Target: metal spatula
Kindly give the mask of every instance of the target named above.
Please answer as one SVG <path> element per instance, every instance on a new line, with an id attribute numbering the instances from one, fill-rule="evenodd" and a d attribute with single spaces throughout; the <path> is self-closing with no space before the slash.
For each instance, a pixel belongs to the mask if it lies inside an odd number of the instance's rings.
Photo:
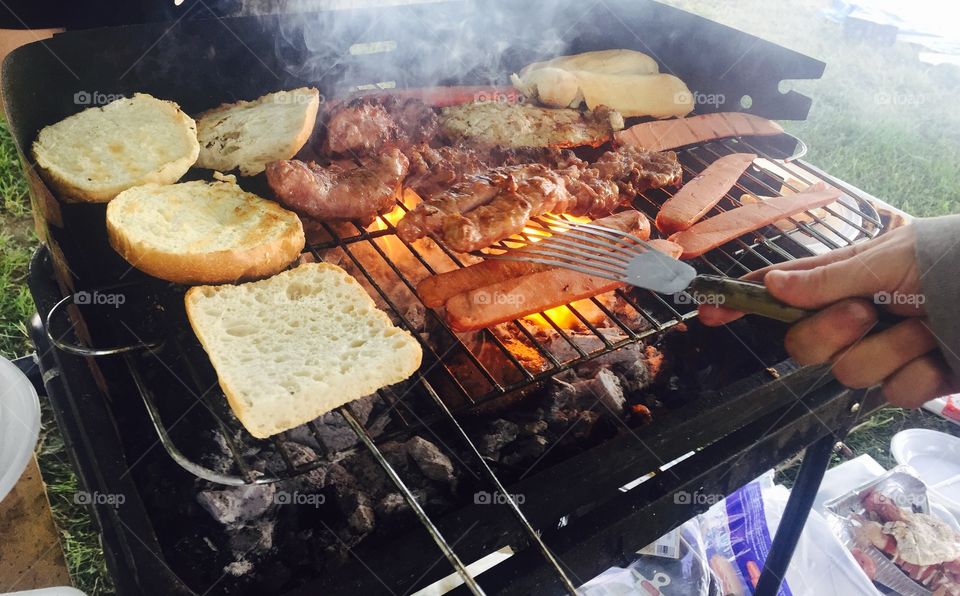
<path id="1" fill-rule="evenodd" d="M 487 258 L 520 261 L 560 267 L 666 294 L 674 294 L 686 290 L 693 293 L 693 299 L 698 302 L 708 302 L 786 322 L 794 322 L 808 315 L 808 311 L 787 305 L 772 297 L 762 284 L 712 275 L 698 275 L 693 267 L 658 251 L 647 242 L 630 233 L 589 223 L 577 223 L 546 213 L 533 219 L 523 233 L 505 240 L 481 255 Z"/>

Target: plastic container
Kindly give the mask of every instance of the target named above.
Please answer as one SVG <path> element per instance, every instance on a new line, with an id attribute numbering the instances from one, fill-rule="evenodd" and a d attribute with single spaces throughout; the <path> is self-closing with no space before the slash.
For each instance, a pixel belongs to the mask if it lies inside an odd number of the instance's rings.
<path id="1" fill-rule="evenodd" d="M 31 457 L 37 441 L 40 427 L 40 412 L 38 395 L 27 377 L 13 364 L 8 360 L 0 357 L 0 502 L 6 497 L 18 481 Z"/>
<path id="2" fill-rule="evenodd" d="M 960 439 L 952 435 L 928 429 L 908 429 L 896 434 L 891 441 L 891 454 L 900 465 L 908 465 L 916 471 L 920 479 L 926 484 L 933 499 L 947 507 L 955 516 L 960 514 Z"/>

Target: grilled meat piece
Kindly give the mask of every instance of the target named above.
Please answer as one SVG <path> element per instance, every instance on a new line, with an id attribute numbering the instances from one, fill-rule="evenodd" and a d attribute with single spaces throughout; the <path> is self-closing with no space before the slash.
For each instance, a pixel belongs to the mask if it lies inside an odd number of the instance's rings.
<path id="1" fill-rule="evenodd" d="M 459 146 L 446 146 L 434 148 L 424 144 L 405 148 L 404 152 L 410 160 L 410 169 L 405 186 L 414 190 L 421 198 L 428 199 L 448 189 L 455 184 L 463 181 L 469 176 L 500 166 L 539 163 L 557 169 L 584 163 L 570 151 L 551 148 L 537 148 L 529 147 L 512 149 L 500 147 L 482 148 Z"/>
<path id="2" fill-rule="evenodd" d="M 525 147 L 553 147 L 598 146 L 610 140 L 614 132 L 622 129 L 624 125 L 623 117 L 617 112 L 603 106 L 589 112 L 581 112 L 577 110 L 544 108 L 527 104 L 492 102 L 477 102 L 444 108 L 441 112 L 440 127 L 444 135 L 452 140 L 484 146 Z"/>
<path id="3" fill-rule="evenodd" d="M 448 245 L 455 250 L 467 252 L 488 246 L 493 242 L 520 232 L 532 216 L 549 212 L 566 213 L 596 217 L 608 214 L 619 202 L 619 192 L 615 182 L 599 179 L 590 171 L 573 167 L 566 170 L 554 171 L 540 164 L 533 166 L 513 166 L 508 168 L 516 171 L 499 175 L 495 183 L 501 190 L 492 200 L 456 217 L 446 220 L 440 234 Z"/>
<path id="4" fill-rule="evenodd" d="M 347 155 L 358 157 L 372 153 L 388 145 L 406 146 L 411 144 L 426 143 L 436 136 L 438 129 L 438 119 L 433 109 L 418 99 L 386 96 L 371 98 L 359 98 L 334 108 L 327 121 L 324 153 L 332 155 Z"/>
<path id="5" fill-rule="evenodd" d="M 427 201 L 421 203 L 397 224 L 398 235 L 409 242 L 430 233 L 439 236 L 451 249 L 467 252 L 487 246 L 496 241 L 521 231 L 528 220 L 535 215 L 550 212 L 597 216 L 609 213 L 619 202 L 619 190 L 615 182 L 598 178 L 596 171 L 575 166 L 560 170 L 554 170 L 543 164 L 527 164 L 494 168 L 486 173 L 473 175 Z"/>
<path id="6" fill-rule="evenodd" d="M 591 166 L 599 171 L 601 177 L 611 180 L 616 180 L 625 199 L 629 200 L 648 189 L 669 186 L 679 186 L 682 182 L 682 172 L 674 152 L 662 152 L 648 151 L 631 146 L 622 146 L 613 151 L 604 152 Z"/>
<path id="7" fill-rule="evenodd" d="M 542 164 L 504 166 L 468 176 L 462 181 L 424 201 L 404 216 L 397 226 L 398 235 L 409 242 L 426 235 L 437 236 L 453 249 L 464 252 L 476 250 L 519 232 L 531 217 L 547 212 L 566 213 L 596 217 L 608 214 L 620 201 L 630 201 L 639 191 L 680 182 L 681 170 L 675 154 L 669 153 L 655 156 L 628 146 L 601 156 L 600 168 L 583 162 L 573 163 L 564 168 L 554 169 Z"/>
<path id="8" fill-rule="evenodd" d="M 361 166 L 348 162 L 334 163 L 328 166 L 296 160 L 275 161 L 266 165 L 266 176 L 280 203 L 299 214 L 322 220 L 354 220 L 369 221 L 379 213 L 386 211 L 393 207 L 409 165 L 407 158 L 396 148 L 389 148 L 378 156 L 368 158 Z"/>

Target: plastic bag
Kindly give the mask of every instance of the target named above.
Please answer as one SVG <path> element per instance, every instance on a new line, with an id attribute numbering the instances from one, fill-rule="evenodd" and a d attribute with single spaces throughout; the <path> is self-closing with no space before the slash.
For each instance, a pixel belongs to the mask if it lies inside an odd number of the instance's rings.
<path id="1" fill-rule="evenodd" d="M 616 596 L 641 594 L 645 596 L 710 596 L 711 575 L 704 556 L 704 547 L 696 520 L 690 520 L 681 526 L 640 551 L 638 557 L 626 568 L 612 567 L 582 586 L 577 592 L 585 596 Z"/>
<path id="2" fill-rule="evenodd" d="M 773 483 L 773 474 L 771 470 L 714 505 L 698 518 L 710 568 L 720 581 L 722 594 L 743 595 L 752 594 L 763 567 L 789 496 L 789 489 Z M 845 596 L 876 595 L 877 591 L 863 573 L 853 557 L 834 535 L 823 517 L 812 510 L 778 594 L 782 596 L 841 594 Z"/>

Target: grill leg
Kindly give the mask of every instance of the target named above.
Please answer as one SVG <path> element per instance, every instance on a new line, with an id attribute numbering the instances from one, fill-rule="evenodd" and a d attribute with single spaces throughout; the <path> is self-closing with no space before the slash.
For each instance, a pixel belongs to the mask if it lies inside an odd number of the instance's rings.
<path id="1" fill-rule="evenodd" d="M 836 440 L 833 435 L 828 435 L 813 443 L 807 449 L 791 493 L 755 591 L 755 596 L 774 596 L 778 591 L 807 519 L 825 472 L 829 464 L 831 453 Z"/>

